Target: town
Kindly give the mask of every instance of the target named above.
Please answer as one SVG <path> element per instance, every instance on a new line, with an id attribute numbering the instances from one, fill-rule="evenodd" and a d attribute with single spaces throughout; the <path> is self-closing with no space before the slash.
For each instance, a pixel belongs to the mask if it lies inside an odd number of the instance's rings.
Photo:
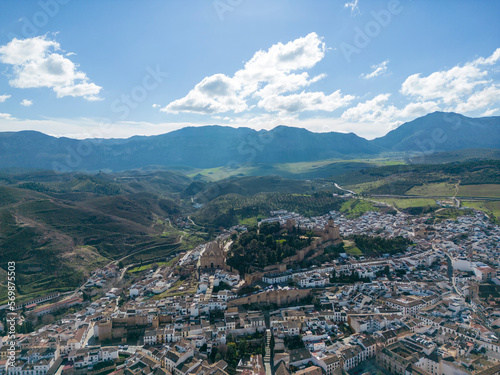
<path id="1" fill-rule="evenodd" d="M 69 295 L 51 294 L 18 306 L 20 324 L 29 322 L 40 329 L 17 336 L 16 364 L 5 369 L 8 348 L 2 341 L 0 372 L 10 375 L 95 374 L 281 374 L 414 374 L 500 374 L 500 283 L 497 273 L 500 251 L 500 227 L 492 224 L 484 213 L 470 210 L 457 218 L 437 221 L 426 215 L 414 216 L 403 213 L 368 212 L 352 220 L 335 211 L 320 217 L 309 218 L 279 209 L 260 222 L 258 228 L 234 227 L 225 231 L 215 240 L 172 258 L 164 265 L 151 264 L 131 273 L 130 267 L 121 268 L 115 263 L 94 271 L 83 287 Z M 298 249 L 275 264 L 242 268 L 231 259 L 235 248 L 254 230 L 254 236 L 264 236 L 261 232 L 302 240 Z M 404 245 L 383 252 L 359 250 L 357 239 L 378 238 Z M 273 246 L 274 237 L 268 234 L 265 240 Z"/>
<path id="2" fill-rule="evenodd" d="M 309 0 L 111 1 L 26 0 L 1 2 L 0 38 L 0 375 L 500 375 L 500 1 Z"/>

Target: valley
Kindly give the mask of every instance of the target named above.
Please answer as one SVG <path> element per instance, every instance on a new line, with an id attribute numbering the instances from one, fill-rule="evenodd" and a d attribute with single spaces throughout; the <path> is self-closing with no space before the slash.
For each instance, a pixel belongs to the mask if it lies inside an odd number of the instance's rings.
<path id="1" fill-rule="evenodd" d="M 5 265 L 8 259 L 15 260 L 20 266 L 20 299 L 28 299 L 40 293 L 63 292 L 76 287 L 95 268 L 122 257 L 124 264 L 138 264 L 142 262 L 163 261 L 208 240 L 225 228 L 237 225 L 252 226 L 268 216 L 270 211 L 284 209 L 310 217 L 336 210 L 352 218 L 358 217 L 368 211 L 404 211 L 414 214 L 425 213 L 442 213 L 438 201 L 449 199 L 454 196 L 459 182 L 457 196 L 462 206 L 483 210 L 495 222 L 500 215 L 499 181 L 500 160 L 493 160 L 457 162 L 445 164 L 403 164 L 397 160 L 366 159 L 362 163 L 365 167 L 329 177 L 301 179 L 301 175 L 312 168 L 332 165 L 331 161 L 285 165 L 290 170 L 295 170 L 292 179 L 271 175 L 229 177 L 217 181 L 216 174 L 205 179 L 197 173 L 162 170 L 135 170 L 126 172 L 89 174 L 81 173 L 60 174 L 49 171 L 30 171 L 11 173 L 5 169 L 1 174 L 0 215 L 2 219 L 0 243 L 2 250 L 0 262 Z M 285 168 L 278 164 L 272 171 Z"/>

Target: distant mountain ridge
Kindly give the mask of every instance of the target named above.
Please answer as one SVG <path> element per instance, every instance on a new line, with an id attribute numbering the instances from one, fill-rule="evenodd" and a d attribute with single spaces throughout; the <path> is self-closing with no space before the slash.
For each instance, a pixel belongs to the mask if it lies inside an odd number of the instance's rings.
<path id="1" fill-rule="evenodd" d="M 288 163 L 339 158 L 351 158 L 373 156 L 386 152 L 410 152 L 425 153 L 473 148 L 500 149 L 500 117 L 470 118 L 454 113 L 435 112 L 406 123 L 382 137 L 370 141 L 351 133 L 314 133 L 302 128 L 279 126 L 269 131 L 258 131 L 248 128 L 234 128 L 214 125 L 198 127 L 189 127 L 157 136 L 136 136 L 126 139 L 95 139 L 79 140 L 62 137 L 58 138 L 33 131 L 7 132 L 0 133 L 0 168 L 27 168 L 52 169 L 65 172 L 78 170 L 89 171 L 108 170 L 119 171 L 155 165 L 164 166 L 183 166 L 197 168 L 207 168 L 256 163 Z"/>
<path id="2" fill-rule="evenodd" d="M 430 152 L 480 148 L 500 148 L 500 116 L 477 118 L 471 118 L 455 113 L 435 112 L 403 124 L 382 137 L 372 140 L 371 143 L 382 148 L 394 151 L 413 151 Z"/>

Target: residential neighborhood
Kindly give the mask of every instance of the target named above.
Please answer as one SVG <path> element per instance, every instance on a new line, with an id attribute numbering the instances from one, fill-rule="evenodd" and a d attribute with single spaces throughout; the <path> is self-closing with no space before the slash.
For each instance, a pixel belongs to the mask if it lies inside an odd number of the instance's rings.
<path id="1" fill-rule="evenodd" d="M 272 213 L 260 223 L 278 223 L 282 229 L 308 230 L 316 236 L 310 252 L 298 258 L 302 263 L 329 254 L 329 261 L 305 269 L 292 266 L 242 276 L 225 264 L 233 240 L 247 229 L 241 226 L 227 230 L 215 240 L 179 255 L 164 265 L 145 266 L 142 272 L 121 269 L 114 263 L 94 271 L 82 288 L 69 295 L 53 295 L 19 306 L 23 319 L 42 322 L 35 331 L 18 335 L 15 365 L 6 367 L 7 345 L 1 349 L 1 373 L 8 375 L 95 374 L 308 374 L 374 373 L 397 374 L 500 374 L 500 282 L 497 276 L 500 251 L 500 228 L 479 211 L 439 222 L 432 222 L 425 215 L 416 217 L 401 213 L 369 212 L 353 220 L 333 210 L 326 216 L 307 218 L 284 209 Z M 401 253 L 366 256 L 354 253 L 344 244 L 354 235 L 367 235 L 391 239 L 402 237 L 410 243 Z M 187 276 L 180 268 L 194 271 Z"/>

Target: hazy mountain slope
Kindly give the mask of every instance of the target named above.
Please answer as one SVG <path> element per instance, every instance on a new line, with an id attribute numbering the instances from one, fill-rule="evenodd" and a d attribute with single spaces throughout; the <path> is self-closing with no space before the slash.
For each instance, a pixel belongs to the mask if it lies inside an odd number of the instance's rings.
<path id="1" fill-rule="evenodd" d="M 182 166 L 194 168 L 208 168 L 260 163 L 285 163 L 304 162 L 340 158 L 353 158 L 376 155 L 386 151 L 406 151 L 427 153 L 472 148 L 500 148 L 500 117 L 471 118 L 451 113 L 435 112 L 402 125 L 383 137 L 370 141 L 351 133 L 315 133 L 300 128 L 279 126 L 269 131 L 215 126 L 190 127 L 157 136 L 137 136 L 126 139 L 82 140 L 52 137 L 32 131 L 10 132 L 0 133 L 0 168 L 29 168 L 52 169 L 56 171 L 117 171 L 156 166 Z"/>
<path id="2" fill-rule="evenodd" d="M 426 153 L 474 148 L 500 148 L 500 117 L 469 118 L 458 114 L 452 113 L 435 112 L 401 125 L 384 136 L 373 140 L 372 144 L 393 151 L 414 151 Z"/>
<path id="3" fill-rule="evenodd" d="M 235 128 L 216 126 L 204 126 L 206 127 L 188 128 L 157 136 L 145 137 L 134 137 L 124 140 L 76 140 L 65 138 L 56 138 L 35 132 L 0 133 L 0 168 L 16 167 L 50 169 L 61 171 L 88 170 L 92 171 L 105 170 L 119 171 L 145 167 L 150 165 L 169 166 L 185 166 L 203 168 L 258 162 L 278 163 L 317 160 L 358 155 L 373 155 L 379 152 L 379 148 L 368 141 L 354 134 L 328 133 L 313 133 L 303 129 L 280 126 L 270 131 L 257 131 L 246 128 Z"/>

